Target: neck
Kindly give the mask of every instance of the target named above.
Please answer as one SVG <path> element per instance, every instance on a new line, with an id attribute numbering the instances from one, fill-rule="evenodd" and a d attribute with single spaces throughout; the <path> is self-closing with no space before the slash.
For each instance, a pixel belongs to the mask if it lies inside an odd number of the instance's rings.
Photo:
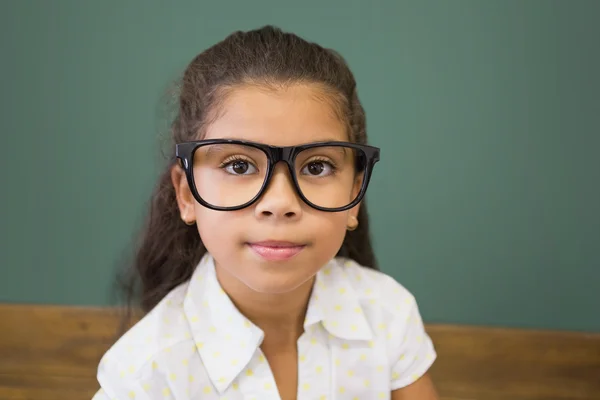
<path id="1" fill-rule="evenodd" d="M 225 270 L 217 267 L 216 273 L 219 283 L 235 305 L 242 314 L 265 332 L 265 341 L 271 344 L 288 345 L 295 344 L 303 332 L 304 320 L 314 280 L 313 278 L 291 292 L 275 294 L 256 292 Z"/>

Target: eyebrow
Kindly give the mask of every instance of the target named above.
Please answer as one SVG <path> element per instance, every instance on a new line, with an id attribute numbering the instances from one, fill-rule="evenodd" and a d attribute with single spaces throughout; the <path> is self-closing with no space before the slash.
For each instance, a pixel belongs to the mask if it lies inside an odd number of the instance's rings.
<path id="1" fill-rule="evenodd" d="M 322 139 L 321 139 L 317 141 L 308 142 L 308 144 L 313 143 L 330 142 L 345 142 L 342 140 L 334 138 L 328 138 L 330 137 Z"/>
<path id="2" fill-rule="evenodd" d="M 233 148 L 242 149 L 246 149 L 252 152 L 262 152 L 261 150 L 248 146 L 241 144 L 219 143 L 215 144 L 205 146 L 209 148 L 204 153 L 206 157 L 210 157 L 213 154 L 217 154 L 220 152 L 222 152 L 228 148 L 235 149 Z"/>
<path id="3" fill-rule="evenodd" d="M 346 147 L 334 146 L 326 146 L 324 147 L 329 149 L 329 151 L 333 151 L 334 153 L 342 155 L 343 159 L 349 156 L 353 156 L 354 154 L 352 150 Z M 320 146 L 318 147 L 310 148 L 305 150 L 303 153 L 308 153 L 308 155 L 304 157 L 309 157 L 319 153 L 319 149 L 320 149 L 324 148 Z M 318 143 L 320 142 L 316 142 L 314 143 Z"/>

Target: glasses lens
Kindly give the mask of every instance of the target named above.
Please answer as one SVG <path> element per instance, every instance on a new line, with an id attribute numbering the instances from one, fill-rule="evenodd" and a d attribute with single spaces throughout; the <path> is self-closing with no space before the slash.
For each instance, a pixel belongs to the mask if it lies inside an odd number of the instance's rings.
<path id="1" fill-rule="evenodd" d="M 364 179 L 364 168 L 366 156 L 361 150 L 343 146 L 323 146 L 306 149 L 299 153 L 295 161 L 295 171 L 300 190 L 307 200 L 319 207 L 330 208 L 338 208 L 347 206 L 357 198 Z"/>
<path id="2" fill-rule="evenodd" d="M 265 180 L 268 164 L 268 160 L 265 153 L 254 147 L 236 144 L 221 143 L 221 144 L 204 145 L 196 149 L 193 160 L 193 171 L 196 188 L 199 195 L 202 199 L 211 205 L 219 207 L 234 207 L 243 205 L 254 198 L 259 192 Z"/>

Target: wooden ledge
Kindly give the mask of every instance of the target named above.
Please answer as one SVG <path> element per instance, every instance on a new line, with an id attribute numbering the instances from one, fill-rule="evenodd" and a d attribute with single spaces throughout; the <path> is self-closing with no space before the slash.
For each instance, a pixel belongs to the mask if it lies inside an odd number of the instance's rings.
<path id="1" fill-rule="evenodd" d="M 433 378 L 443 400 L 584 400 L 600 399 L 600 334 L 540 331 L 432 324 L 426 326 L 438 352 L 438 358 L 432 370 Z M 0 304 L 0 320 L 3 328 L 0 332 L 0 400 L 73 400 L 90 399 L 97 388 L 95 373 L 100 357 L 114 341 L 120 318 L 114 309 L 50 306 Z"/>

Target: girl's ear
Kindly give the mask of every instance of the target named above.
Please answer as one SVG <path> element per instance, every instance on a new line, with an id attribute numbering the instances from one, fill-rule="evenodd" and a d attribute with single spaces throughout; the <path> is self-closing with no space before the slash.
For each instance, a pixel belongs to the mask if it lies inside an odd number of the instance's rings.
<path id="1" fill-rule="evenodd" d="M 349 210 L 347 217 L 347 221 L 346 225 L 348 231 L 353 231 L 357 229 L 359 224 L 358 217 L 358 213 L 360 205 L 360 202 L 358 205 Z"/>
<path id="2" fill-rule="evenodd" d="M 171 180 L 176 193 L 177 202 L 181 218 L 187 225 L 192 224 L 196 221 L 195 210 L 195 200 L 192 193 L 191 193 L 185 173 L 181 166 L 177 162 L 171 169 Z"/>

